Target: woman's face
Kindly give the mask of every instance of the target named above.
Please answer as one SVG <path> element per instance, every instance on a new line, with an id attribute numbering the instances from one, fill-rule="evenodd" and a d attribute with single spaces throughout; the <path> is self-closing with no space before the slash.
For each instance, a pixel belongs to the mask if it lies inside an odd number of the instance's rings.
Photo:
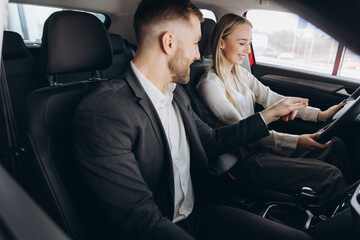
<path id="1" fill-rule="evenodd" d="M 247 24 L 241 24 L 230 34 L 223 39 L 221 39 L 221 48 L 223 48 L 222 53 L 224 61 L 229 64 L 236 65 L 240 65 L 243 61 L 247 54 L 250 53 L 250 43 L 252 39 L 252 31 L 251 27 Z"/>

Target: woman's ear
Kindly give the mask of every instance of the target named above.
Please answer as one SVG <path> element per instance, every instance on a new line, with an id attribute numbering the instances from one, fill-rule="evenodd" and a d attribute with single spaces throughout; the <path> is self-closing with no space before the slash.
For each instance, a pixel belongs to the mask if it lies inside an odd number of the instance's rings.
<path id="1" fill-rule="evenodd" d="M 225 46 L 225 41 L 222 39 L 220 39 L 220 50 L 224 50 Z"/>
<path id="2" fill-rule="evenodd" d="M 173 52 L 175 48 L 175 41 L 174 43 L 175 38 L 174 34 L 170 32 L 166 32 L 161 35 L 161 48 L 164 52 L 166 54 L 171 54 L 171 52 Z"/>

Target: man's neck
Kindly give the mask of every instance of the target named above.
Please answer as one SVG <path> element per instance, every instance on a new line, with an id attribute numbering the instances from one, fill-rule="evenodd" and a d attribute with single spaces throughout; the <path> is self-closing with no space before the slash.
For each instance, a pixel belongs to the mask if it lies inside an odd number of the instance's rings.
<path id="1" fill-rule="evenodd" d="M 160 91 L 164 91 L 163 90 L 168 83 L 171 82 L 171 77 L 168 69 L 167 64 L 162 58 L 154 55 L 150 55 L 145 53 L 137 53 L 137 54 L 132 62 L 135 66 L 146 78 L 148 80 L 154 84 Z"/>

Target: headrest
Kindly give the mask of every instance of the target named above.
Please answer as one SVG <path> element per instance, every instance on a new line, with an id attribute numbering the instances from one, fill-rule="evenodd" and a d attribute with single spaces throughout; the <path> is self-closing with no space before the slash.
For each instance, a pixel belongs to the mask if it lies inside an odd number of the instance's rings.
<path id="1" fill-rule="evenodd" d="M 126 50 L 126 46 L 123 39 L 120 35 L 114 34 L 109 34 L 110 40 L 112 47 L 113 54 L 119 54 L 124 51 Z"/>
<path id="2" fill-rule="evenodd" d="M 211 55 L 211 40 L 212 34 L 216 25 L 216 23 L 214 20 L 207 18 L 206 17 L 204 21 L 201 25 L 201 32 L 202 36 L 200 41 L 199 44 L 199 49 L 201 57 Z"/>
<path id="3" fill-rule="evenodd" d="M 21 35 L 15 32 L 8 31 L 4 31 L 3 44 L 3 50 L 2 52 L 4 61 L 5 60 L 9 60 L 20 59 L 26 57 L 29 53 Z"/>
<path id="4" fill-rule="evenodd" d="M 94 16 L 88 13 L 72 11 L 63 11 L 53 13 L 45 22 L 42 40 L 42 58 L 46 74 L 51 75 L 69 73 L 90 71 L 101 70 L 109 67 L 112 62 L 112 50 L 108 34 L 104 26 L 100 20 Z"/>

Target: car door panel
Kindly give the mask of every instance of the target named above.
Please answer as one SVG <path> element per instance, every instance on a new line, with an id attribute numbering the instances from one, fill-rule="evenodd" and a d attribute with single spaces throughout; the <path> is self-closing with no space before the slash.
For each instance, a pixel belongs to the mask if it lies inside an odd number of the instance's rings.
<path id="1" fill-rule="evenodd" d="M 325 109 L 344 100 L 354 91 L 360 86 L 360 82 L 354 80 L 327 75 L 323 75 L 306 71 L 294 70 L 268 65 L 270 64 L 255 63 L 252 67 L 253 75 L 257 77 L 263 84 L 270 87 L 273 91 L 286 96 L 296 96 L 308 98 L 311 106 L 318 107 L 322 109 Z"/>

